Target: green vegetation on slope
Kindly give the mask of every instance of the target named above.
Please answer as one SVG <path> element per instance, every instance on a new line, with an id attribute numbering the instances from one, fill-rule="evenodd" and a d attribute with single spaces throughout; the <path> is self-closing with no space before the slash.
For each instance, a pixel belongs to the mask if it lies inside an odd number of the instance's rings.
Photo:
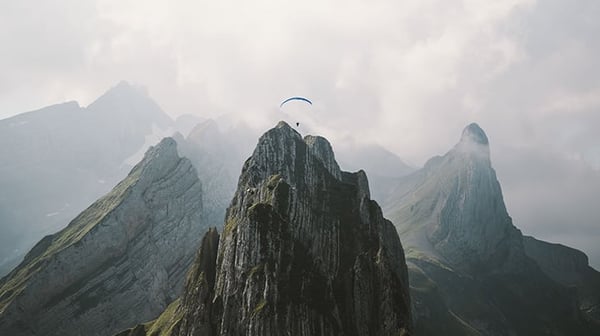
<path id="1" fill-rule="evenodd" d="M 24 289 L 28 279 L 40 269 L 54 255 L 74 244 L 78 242 L 115 209 L 123 200 L 128 194 L 132 187 L 139 179 L 142 169 L 142 162 L 133 168 L 129 175 L 107 194 L 94 203 L 79 215 L 64 229 L 52 235 L 43 238 L 26 256 L 21 264 L 4 278 L 0 281 L 0 315 L 5 309 L 20 292 Z"/>
<path id="2" fill-rule="evenodd" d="M 171 303 L 161 315 L 155 320 L 144 325 L 146 328 L 146 335 L 151 336 L 171 335 L 174 327 L 176 326 L 183 316 L 183 312 L 180 308 L 181 299 L 179 298 Z"/>

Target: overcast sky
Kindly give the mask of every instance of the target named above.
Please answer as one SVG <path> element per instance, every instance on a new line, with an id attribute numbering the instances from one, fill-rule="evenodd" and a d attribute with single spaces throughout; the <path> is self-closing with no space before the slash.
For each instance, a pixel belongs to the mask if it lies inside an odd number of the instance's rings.
<path id="1" fill-rule="evenodd" d="M 171 116 L 190 113 L 212 118 L 225 113 L 264 129 L 280 118 L 279 101 L 291 95 L 305 95 L 314 101 L 313 109 L 303 112 L 303 123 L 336 141 L 350 138 L 380 143 L 414 165 L 420 166 L 428 157 L 446 152 L 458 139 L 462 128 L 470 122 L 478 122 L 490 138 L 493 162 L 506 195 L 505 200 L 516 225 L 527 234 L 579 247 L 589 254 L 595 266 L 600 266 L 600 117 L 600 2 L 596 0 L 526 0 L 480 1 L 475 0 L 341 1 L 305 0 L 286 3 L 273 0 L 240 1 L 66 0 L 0 0 L 0 118 L 73 99 L 84 106 L 122 79 L 146 86 L 149 93 Z"/>

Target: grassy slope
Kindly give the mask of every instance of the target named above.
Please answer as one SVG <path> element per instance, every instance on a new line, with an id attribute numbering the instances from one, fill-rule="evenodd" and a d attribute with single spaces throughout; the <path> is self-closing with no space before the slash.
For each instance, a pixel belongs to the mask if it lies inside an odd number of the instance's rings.
<path id="1" fill-rule="evenodd" d="M 22 263 L 0 281 L 0 315 L 4 311 L 7 306 L 12 302 L 15 297 L 21 293 L 26 286 L 28 279 L 41 269 L 51 257 L 79 241 L 118 206 L 128 194 L 131 189 L 139 179 L 142 169 L 141 164 L 138 164 L 130 173 L 129 175 L 107 194 L 94 203 L 71 221 L 67 227 L 57 233 L 45 237 L 33 247 L 31 251 L 27 254 Z"/>

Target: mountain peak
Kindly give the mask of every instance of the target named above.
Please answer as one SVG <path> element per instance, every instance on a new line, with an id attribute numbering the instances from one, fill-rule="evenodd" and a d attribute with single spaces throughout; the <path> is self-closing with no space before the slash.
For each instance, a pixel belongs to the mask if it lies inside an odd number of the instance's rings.
<path id="1" fill-rule="evenodd" d="M 141 86 L 134 85 L 124 80 L 123 80 L 112 87 L 95 101 L 100 101 L 104 99 L 110 99 L 108 100 L 118 99 L 122 99 L 126 97 L 137 97 L 142 98 L 149 99 L 147 92 L 145 87 Z"/>
<path id="2" fill-rule="evenodd" d="M 472 123 L 464 129 L 459 143 L 445 155 L 431 158 L 422 169 L 400 180 L 386 210 L 401 236 L 407 255 L 413 299 L 417 302 L 414 312 L 417 335 L 506 335 L 561 334 L 596 335 L 598 330 L 583 332 L 588 329 L 586 318 L 597 319 L 597 311 L 589 307 L 599 307 L 597 285 L 600 278 L 588 267 L 586 258 L 581 253 L 530 239 L 524 240 L 522 234 L 513 224 L 505 205 L 501 188 L 490 160 L 488 138 L 478 124 Z M 560 287 L 558 283 L 580 286 L 581 311 L 577 311 L 575 291 Z M 541 260 L 537 266 L 533 259 Z"/>
<path id="3" fill-rule="evenodd" d="M 146 152 L 142 161 L 138 164 L 143 171 L 142 178 L 145 176 L 152 178 L 165 172 L 174 169 L 174 167 L 178 165 L 180 160 L 188 161 L 187 159 L 183 159 L 179 157 L 177 149 L 177 143 L 172 137 L 166 137 L 154 146 L 151 146 Z"/>
<path id="4" fill-rule="evenodd" d="M 159 143 L 154 146 L 150 147 L 145 154 L 143 162 L 151 159 L 152 158 L 158 158 L 162 156 L 161 160 L 174 161 L 178 161 L 177 147 L 177 143 L 172 137 L 167 137 L 162 139 Z"/>
<path id="5" fill-rule="evenodd" d="M 109 90 L 108 92 L 133 92 L 139 94 L 147 95 L 146 89 L 144 86 L 136 85 L 132 84 L 125 80 L 122 80 Z"/>
<path id="6" fill-rule="evenodd" d="M 471 123 L 463 129 L 460 142 L 470 142 L 482 145 L 489 145 L 489 142 L 487 136 L 481 127 L 476 123 Z"/>
<path id="7" fill-rule="evenodd" d="M 342 174 L 334 155 L 333 150 L 330 144 L 325 138 L 317 136 L 307 136 L 303 139 L 299 133 L 282 120 L 275 127 L 269 130 L 260 137 L 258 144 L 252 156 L 255 160 L 257 166 L 264 170 L 281 171 L 286 171 L 284 175 L 292 178 L 292 180 L 302 180 L 305 173 L 305 167 L 301 167 L 296 164 L 296 160 L 298 156 L 306 156 L 310 161 L 314 160 L 320 162 L 327 171 L 337 179 L 341 180 Z"/>
<path id="8" fill-rule="evenodd" d="M 515 229 L 505 207 L 502 192 L 494 170 L 491 165 L 488 139 L 484 131 L 475 123 L 471 123 L 463 130 L 460 142 L 450 151 L 446 155 L 430 159 L 425 165 L 424 170 L 405 180 L 405 190 L 401 189 L 404 204 L 392 210 L 392 221 L 398 225 L 400 232 L 411 231 L 415 235 L 406 239 L 407 246 L 430 252 L 431 256 L 442 259 L 454 268 L 463 270 L 486 269 L 493 262 L 502 263 L 508 247 L 503 244 L 515 235 Z"/>
<path id="9" fill-rule="evenodd" d="M 146 104 L 157 104 L 148 96 L 147 89 L 143 86 L 135 85 L 123 80 L 108 90 L 88 106 L 90 108 L 98 105 L 103 106 L 115 107 L 121 105 L 125 102 L 129 102 L 130 105 L 133 102 L 143 102 Z"/>
<path id="10" fill-rule="evenodd" d="M 410 301 L 403 249 L 393 224 L 384 218 L 377 203 L 369 198 L 368 183 L 364 172 L 350 173 L 339 171 L 330 143 L 322 137 L 308 136 L 304 139 L 286 123 L 280 122 L 261 137 L 252 156 L 245 162 L 235 194 L 226 215 L 224 228 L 220 238 L 212 231 L 207 234 L 192 270 L 182 299 L 156 320 L 168 322 L 151 325 L 151 334 L 178 328 L 177 334 L 228 335 L 298 335 L 303 334 L 338 335 L 408 335 L 411 328 Z M 147 335 L 137 327 L 121 335 Z"/>
<path id="11" fill-rule="evenodd" d="M 291 125 L 290 127 L 289 124 L 282 120 L 278 122 L 275 128 L 287 128 L 291 129 Z"/>
<path id="12" fill-rule="evenodd" d="M 292 128 L 289 124 L 284 121 L 279 121 L 276 126 L 266 133 L 264 135 L 274 134 L 270 131 L 278 130 L 280 132 L 285 132 L 283 133 L 277 133 L 288 136 L 295 138 L 301 139 L 301 134 L 300 136 L 299 132 Z"/>
<path id="13" fill-rule="evenodd" d="M 145 134 L 148 134 L 152 128 L 152 124 L 156 124 L 159 129 L 165 129 L 172 125 L 173 121 L 148 94 L 145 87 L 131 84 L 125 81 L 121 81 L 102 95 L 89 105 L 86 109 L 98 118 L 95 122 L 101 122 L 107 124 L 116 123 L 127 124 L 131 123 L 142 129 L 146 129 Z"/>
<path id="14" fill-rule="evenodd" d="M 455 147 L 455 152 L 465 155 L 467 155 L 471 158 L 479 158 L 488 164 L 490 164 L 490 156 L 489 141 L 487 136 L 481 127 L 477 123 L 472 123 L 465 127 L 461 135 L 460 141 L 458 143 Z"/>

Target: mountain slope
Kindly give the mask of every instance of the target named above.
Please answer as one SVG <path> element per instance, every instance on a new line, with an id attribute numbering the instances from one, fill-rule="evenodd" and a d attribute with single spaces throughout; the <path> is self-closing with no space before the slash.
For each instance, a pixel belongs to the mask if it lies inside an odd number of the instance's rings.
<path id="1" fill-rule="evenodd" d="M 590 267 L 587 256 L 583 252 L 563 245 L 550 243 L 538 240 L 532 237 L 525 236 L 523 240 L 526 254 L 538 264 L 544 273 L 557 282 L 567 287 L 574 288 L 577 292 L 580 310 L 585 313 L 588 317 L 600 324 L 600 272 Z"/>
<path id="2" fill-rule="evenodd" d="M 543 272 L 534 260 L 526 256 L 522 233 L 514 227 L 505 207 L 500 186 L 491 165 L 488 138 L 478 125 L 472 124 L 465 128 L 458 144 L 444 156 L 430 159 L 422 169 L 401 180 L 391 198 L 385 202 L 385 213 L 396 225 L 405 247 L 411 284 L 411 292 L 416 308 L 416 331 L 423 335 L 450 334 L 461 335 L 475 332 L 484 335 L 590 335 L 599 330 L 586 322 L 577 306 L 577 299 L 570 290 L 554 281 Z M 444 325 L 452 325 L 452 333 Z M 440 312 L 438 308 L 446 306 L 445 311 Z"/>
<path id="3" fill-rule="evenodd" d="M 393 225 L 382 216 L 379 206 L 370 199 L 368 183 L 364 172 L 350 173 L 340 171 L 330 145 L 324 138 L 308 136 L 303 139 L 289 126 L 282 122 L 262 136 L 251 158 L 246 161 L 233 199 L 227 211 L 226 223 L 221 237 L 214 230 L 207 233 L 193 268 L 189 274 L 184 295 L 153 322 L 125 331 L 121 335 L 384 335 L 409 335 L 411 330 L 410 303 L 408 294 L 407 273 L 401 244 Z"/>
<path id="4" fill-rule="evenodd" d="M 173 124 L 170 118 L 141 90 L 122 81 L 87 107 L 81 107 L 75 102 L 56 105 L 0 120 L 0 158 L 0 190 L 4 191 L 0 196 L 0 275 L 6 274 L 35 242 L 45 235 L 59 230 L 87 206 L 107 192 L 120 180 L 124 178 L 131 167 L 124 161 L 144 147 L 146 137 L 159 129 L 166 130 Z"/>
<path id="5" fill-rule="evenodd" d="M 191 262 L 201 234 L 204 229 L 201 220 L 201 186 L 190 160 L 179 158 L 174 139 L 166 138 L 147 152 L 143 160 L 110 192 L 81 213 L 62 230 L 41 240 L 27 255 L 20 265 L 0 281 L 0 335 L 106 335 L 132 324 L 155 317 L 170 302 L 180 294 L 185 273 Z"/>

